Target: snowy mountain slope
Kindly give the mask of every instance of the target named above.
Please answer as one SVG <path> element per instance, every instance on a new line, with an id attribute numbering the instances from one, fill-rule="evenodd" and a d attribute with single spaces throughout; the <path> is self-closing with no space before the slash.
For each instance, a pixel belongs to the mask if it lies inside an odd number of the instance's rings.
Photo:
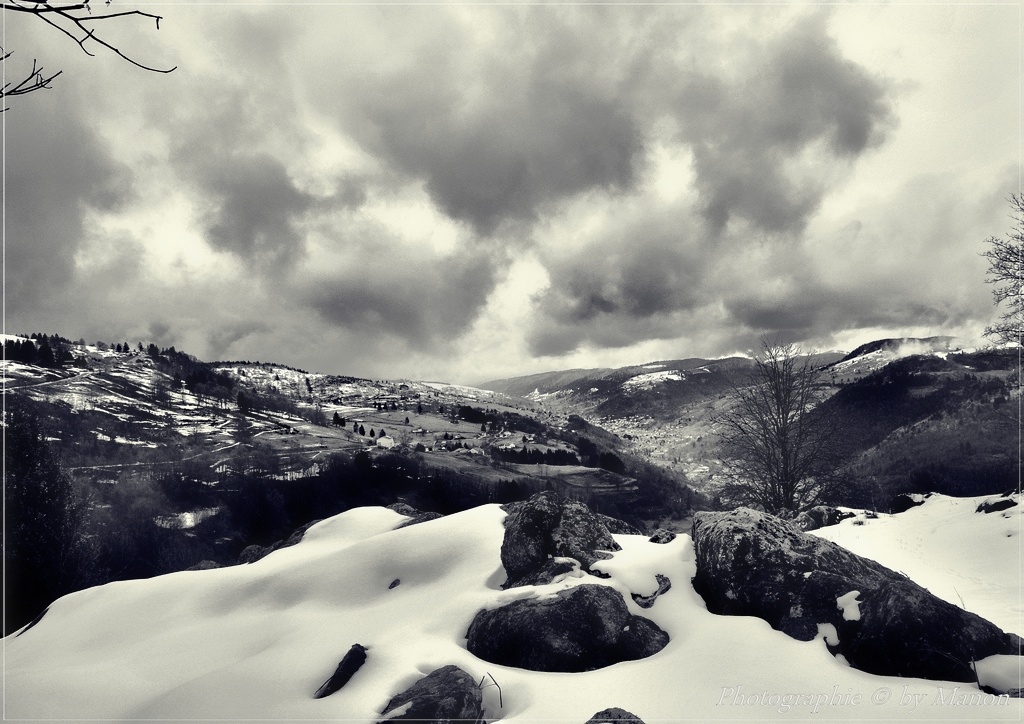
<path id="1" fill-rule="evenodd" d="M 585 580 L 621 591 L 631 611 L 651 619 L 672 636 L 667 647 L 652 657 L 579 674 L 538 673 L 485 663 L 465 651 L 465 633 L 476 611 L 526 596 L 543 595 L 584 581 L 573 576 L 547 586 L 500 590 L 504 575 L 500 562 L 504 512 L 491 504 L 404 529 L 394 529 L 406 518 L 382 508 L 354 509 L 312 527 L 299 545 L 276 552 L 255 564 L 208 571 L 177 573 L 149 580 L 109 584 L 60 598 L 35 627 L 5 640 L 5 715 L 12 718 L 297 720 L 314 718 L 374 722 L 390 697 L 440 665 L 457 664 L 479 680 L 489 673 L 501 686 L 501 707 L 496 687 L 483 688 L 488 721 L 583 721 L 605 707 L 620 706 L 648 721 L 796 718 L 803 719 L 870 719 L 899 718 L 1020 720 L 1023 701 L 984 696 L 968 685 L 873 676 L 850 668 L 828 654 L 823 641 L 797 642 L 755 618 L 712 616 L 688 583 L 696 568 L 688 535 L 659 546 L 640 536 L 615 536 L 624 549 L 599 566 L 611 578 Z M 312 696 L 354 642 L 369 647 L 367 662 L 341 691 L 318 701 Z M 658 572 L 674 583 L 649 609 L 640 610 L 627 594 L 652 592 Z"/>
<path id="2" fill-rule="evenodd" d="M 987 513 L 977 511 L 979 505 L 992 497 L 955 498 L 936 494 L 928 497 L 922 505 L 895 515 L 881 514 L 873 518 L 861 513 L 836 525 L 815 530 L 812 534 L 837 543 L 857 554 L 874 560 L 894 570 L 902 572 L 940 598 L 986 618 L 1007 631 L 1024 633 L 1024 605 L 1021 600 L 1021 572 L 1024 568 L 1022 545 L 1024 530 L 1024 508 L 1020 505 L 1021 495 L 1011 496 L 1019 504 L 1006 510 Z"/>

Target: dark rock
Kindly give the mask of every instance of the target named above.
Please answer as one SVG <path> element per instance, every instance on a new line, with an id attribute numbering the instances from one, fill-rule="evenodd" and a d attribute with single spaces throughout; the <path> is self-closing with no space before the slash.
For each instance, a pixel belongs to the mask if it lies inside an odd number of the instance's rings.
<path id="1" fill-rule="evenodd" d="M 198 563 L 184 570 L 193 571 L 210 570 L 224 567 L 220 563 L 210 560 L 203 560 Z"/>
<path id="2" fill-rule="evenodd" d="M 331 695 L 343 687 L 366 661 L 367 656 L 365 647 L 357 643 L 352 645 L 341 661 L 332 675 L 314 694 L 314 698 L 318 699 Z"/>
<path id="3" fill-rule="evenodd" d="M 599 520 L 604 523 L 609 532 L 613 534 L 640 535 L 645 534 L 639 528 L 623 520 L 599 513 L 596 514 Z"/>
<path id="4" fill-rule="evenodd" d="M 955 681 L 975 681 L 970 662 L 996 654 L 1019 655 L 1019 639 L 977 616 L 941 600 L 908 579 L 871 560 L 861 558 L 835 544 L 797 531 L 793 526 L 766 514 L 743 508 L 727 513 L 700 513 L 695 516 L 693 530 L 697 563 L 694 585 L 713 613 L 758 616 L 778 630 L 802 641 L 815 638 L 820 623 L 833 625 L 840 641 L 832 651 L 841 653 L 853 667 L 872 673 Z M 836 599 L 858 590 L 859 617 L 839 608 Z"/>
<path id="5" fill-rule="evenodd" d="M 310 522 L 295 530 L 287 539 L 276 542 L 270 546 L 266 546 L 252 545 L 245 548 L 239 556 L 239 564 L 248 564 L 260 560 L 276 550 L 293 546 L 300 543 L 308 529 L 323 519 L 319 519 Z"/>
<path id="6" fill-rule="evenodd" d="M 448 665 L 435 670 L 403 692 L 393 697 L 381 713 L 385 715 L 411 702 L 411 706 L 403 714 L 387 717 L 386 721 L 417 720 L 436 722 L 451 722 L 461 720 L 475 722 L 483 718 L 482 694 L 472 677 L 457 666 Z"/>
<path id="7" fill-rule="evenodd" d="M 399 585 L 400 585 L 400 579 L 394 579 L 389 586 L 389 590 L 393 589 Z"/>
<path id="8" fill-rule="evenodd" d="M 414 517 L 422 512 L 410 505 L 404 502 L 397 502 L 386 506 L 386 508 L 408 517 Z"/>
<path id="9" fill-rule="evenodd" d="M 641 607 L 646 609 L 652 607 L 659 596 L 671 589 L 671 582 L 669 578 L 661 574 L 654 574 L 659 587 L 652 594 L 644 595 L 633 593 L 631 595 L 632 599 Z"/>
<path id="10" fill-rule="evenodd" d="M 895 514 L 901 513 L 918 506 L 922 505 L 927 497 L 931 494 L 914 494 L 904 493 L 894 496 L 890 502 L 890 513 Z"/>
<path id="11" fill-rule="evenodd" d="M 440 513 L 432 512 L 421 512 L 411 518 L 411 519 L 404 522 L 397 527 L 399 529 L 436 519 L 443 517 Z"/>
<path id="12" fill-rule="evenodd" d="M 49 611 L 49 606 L 42 611 L 20 631 L 16 635 L 15 637 L 19 637 L 37 625 Z"/>
<path id="13" fill-rule="evenodd" d="M 506 588 L 547 582 L 537 576 L 545 569 L 550 558 L 567 557 L 579 561 L 583 570 L 589 571 L 592 564 L 609 556 L 603 551 L 616 551 L 620 550 L 603 521 L 584 504 L 572 500 L 562 501 L 553 492 L 542 492 L 531 497 L 528 501 L 508 506 L 510 511 L 505 520 L 505 534 L 501 549 L 501 560 L 507 574 Z"/>
<path id="14" fill-rule="evenodd" d="M 853 512 L 841 511 L 834 507 L 821 505 L 811 508 L 799 514 L 792 522 L 795 526 L 804 531 L 810 531 L 838 524 L 843 520 L 855 517 Z"/>
<path id="15" fill-rule="evenodd" d="M 618 707 L 611 707 L 603 710 L 597 713 L 586 722 L 586 724 L 602 724 L 614 722 L 630 722 L 633 724 L 645 724 L 641 719 L 629 712 Z"/>
<path id="16" fill-rule="evenodd" d="M 1019 505 L 1017 501 L 1008 497 L 1000 497 L 983 501 L 977 508 L 975 512 L 987 513 L 1002 511 Z"/>
<path id="17" fill-rule="evenodd" d="M 668 635 L 648 619 L 630 614 L 621 595 L 609 586 L 587 584 L 573 587 L 548 597 L 518 600 L 500 608 L 478 612 L 467 633 L 467 649 L 480 658 L 493 663 L 538 671 L 561 672 L 579 672 L 601 668 L 623 661 L 644 658 L 660 651 L 669 641 Z"/>
<path id="18" fill-rule="evenodd" d="M 649 539 L 649 542 L 659 544 L 668 544 L 676 538 L 676 533 L 659 527 L 652 535 Z"/>
<path id="19" fill-rule="evenodd" d="M 243 549 L 238 558 L 240 564 L 247 564 L 255 562 L 261 559 L 273 551 L 273 547 L 268 547 L 256 545 L 251 545 Z"/>

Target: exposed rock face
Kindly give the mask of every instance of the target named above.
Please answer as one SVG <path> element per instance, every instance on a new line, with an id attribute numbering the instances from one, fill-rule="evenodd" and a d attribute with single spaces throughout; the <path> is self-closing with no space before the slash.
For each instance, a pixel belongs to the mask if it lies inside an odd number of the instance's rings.
<path id="1" fill-rule="evenodd" d="M 576 501 L 560 501 L 553 492 L 542 492 L 531 497 L 528 501 L 507 506 L 509 513 L 505 521 L 505 533 L 501 551 L 501 560 L 508 576 L 505 587 L 546 583 L 551 580 L 549 559 L 556 557 L 567 557 L 579 561 L 583 569 L 588 571 L 593 563 L 609 556 L 603 552 L 620 550 L 603 521 L 585 505 Z"/>
<path id="2" fill-rule="evenodd" d="M 908 579 L 872 561 L 860 557 L 832 543 L 802 533 L 774 516 L 743 508 L 727 513 L 698 513 L 693 528 L 698 573 L 693 582 L 713 613 L 759 616 L 775 628 L 799 640 L 812 640 L 818 633 L 818 624 L 832 624 L 840 642 L 831 650 L 843 654 L 852 666 L 871 673 L 956 681 L 975 681 L 970 662 L 996 654 L 1019 655 L 1020 640 L 983 619 L 941 600 Z M 857 603 L 840 607 L 836 600 L 858 590 Z"/>
<path id="3" fill-rule="evenodd" d="M 629 722 L 633 724 L 645 724 L 642 720 L 631 713 L 618 707 L 612 707 L 601 711 L 595 714 L 586 724 L 602 724 L 616 722 Z"/>
<path id="4" fill-rule="evenodd" d="M 357 643 L 353 645 L 345 655 L 330 678 L 315 692 L 314 697 L 318 699 L 331 695 L 343 687 L 366 661 L 367 656 L 365 647 Z"/>
<path id="5" fill-rule="evenodd" d="M 669 641 L 668 635 L 648 619 L 630 614 L 621 595 L 609 586 L 586 584 L 567 589 L 548 597 L 519 600 L 497 609 L 479 611 L 469 629 L 467 647 L 470 652 L 486 661 L 535 671 L 576 672 L 598 669 L 622 661 L 644 658 L 661 650 Z"/>
<path id="6" fill-rule="evenodd" d="M 854 513 L 839 510 L 833 507 L 821 505 L 813 507 L 799 514 L 792 522 L 795 526 L 804 531 L 809 531 L 838 524 L 842 520 L 854 517 Z"/>
<path id="7" fill-rule="evenodd" d="M 483 718 L 482 695 L 470 674 L 453 665 L 448 665 L 435 670 L 403 692 L 393 697 L 383 711 L 383 716 L 407 704 L 411 704 L 403 713 L 386 718 L 387 721 L 404 720 L 422 720 L 434 722 L 446 722 L 462 720 L 473 722 Z"/>

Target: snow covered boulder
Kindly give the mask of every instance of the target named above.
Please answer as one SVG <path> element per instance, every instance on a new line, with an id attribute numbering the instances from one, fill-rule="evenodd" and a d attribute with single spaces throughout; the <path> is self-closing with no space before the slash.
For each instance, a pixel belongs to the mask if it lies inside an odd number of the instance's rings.
<path id="1" fill-rule="evenodd" d="M 978 505 L 976 512 L 985 513 L 987 514 L 1010 509 L 1017 506 L 1018 502 L 1013 495 L 1005 495 L 987 499 Z"/>
<path id="2" fill-rule="evenodd" d="M 842 654 L 852 666 L 871 673 L 956 681 L 975 681 L 970 662 L 998 654 L 1019 654 L 1019 640 L 988 621 L 941 600 L 903 576 L 871 560 L 860 557 L 831 542 L 805 534 L 778 518 L 745 508 L 726 513 L 700 513 L 695 516 L 692 535 L 695 545 L 697 572 L 693 584 L 714 614 L 758 616 L 775 628 L 799 640 L 812 640 L 823 633 L 831 651 Z"/>
<path id="3" fill-rule="evenodd" d="M 598 669 L 623 661 L 645 658 L 661 650 L 669 641 L 668 635 L 650 620 L 630 614 L 621 595 L 614 589 L 604 585 L 582 584 L 542 597 L 521 599 L 499 608 L 479 611 L 467 632 L 467 648 L 474 655 L 489 662 L 536 671 L 561 672 L 578 672 Z"/>
<path id="4" fill-rule="evenodd" d="M 382 713 L 385 721 L 397 721 L 413 720 L 443 722 L 465 720 L 473 723 L 483 718 L 482 695 L 473 678 L 466 672 L 454 665 L 448 665 L 433 671 L 425 677 L 419 680 L 408 689 L 392 698 Z"/>
<path id="5" fill-rule="evenodd" d="M 526 585 L 538 585 L 550 582 L 554 576 L 571 570 L 571 566 L 553 567 L 552 558 L 571 558 L 579 561 L 583 569 L 588 571 L 593 563 L 608 557 L 607 552 L 620 550 L 604 522 L 584 504 L 573 500 L 560 501 L 554 492 L 542 492 L 533 496 L 527 501 L 506 506 L 509 513 L 505 521 L 505 532 L 501 550 L 501 561 L 508 576 L 504 588 Z"/>

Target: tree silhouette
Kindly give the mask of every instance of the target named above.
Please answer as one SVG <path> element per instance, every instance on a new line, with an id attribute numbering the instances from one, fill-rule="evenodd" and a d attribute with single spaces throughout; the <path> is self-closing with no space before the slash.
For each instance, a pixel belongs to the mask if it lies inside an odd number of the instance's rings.
<path id="1" fill-rule="evenodd" d="M 989 262 L 987 283 L 994 285 L 993 296 L 996 305 L 1003 305 L 1003 310 L 997 322 L 985 329 L 985 334 L 999 343 L 1021 345 L 1024 332 L 1024 298 L 1022 294 L 1022 280 L 1024 276 L 1024 194 L 1012 194 L 1009 200 L 1013 208 L 1014 229 L 1004 238 L 990 237 L 986 242 L 991 246 L 983 255 Z"/>
<path id="2" fill-rule="evenodd" d="M 102 22 L 135 16 L 154 21 L 157 31 L 161 20 L 161 16 L 139 10 L 125 10 L 93 14 L 91 0 L 81 0 L 64 3 L 55 3 L 48 0 L 0 0 L 0 10 L 36 17 L 76 43 L 86 55 L 94 56 L 93 49 L 99 48 L 112 53 L 138 68 L 155 73 L 171 73 L 176 67 L 160 68 L 142 63 L 120 49 L 98 32 L 95 24 Z M 31 70 L 18 79 L 5 82 L 0 92 L 0 98 L 18 96 L 51 87 L 51 82 L 63 72 L 48 73 L 34 58 Z M 0 62 L 5 62 L 12 56 L 13 52 L 0 48 Z M 7 110 L 6 104 L 0 111 Z M 11 78 L 19 78 L 12 73 Z M 110 6 L 110 0 L 105 3 Z"/>
<path id="3" fill-rule="evenodd" d="M 774 345 L 762 340 L 762 353 L 755 358 L 755 381 L 753 385 L 735 388 L 737 405 L 716 418 L 722 429 L 723 453 L 731 479 L 723 491 L 738 503 L 756 505 L 773 514 L 785 511 L 796 511 L 816 503 L 831 484 L 839 462 L 837 447 L 838 425 L 830 410 L 820 405 L 827 394 L 821 371 L 793 345 Z"/>

